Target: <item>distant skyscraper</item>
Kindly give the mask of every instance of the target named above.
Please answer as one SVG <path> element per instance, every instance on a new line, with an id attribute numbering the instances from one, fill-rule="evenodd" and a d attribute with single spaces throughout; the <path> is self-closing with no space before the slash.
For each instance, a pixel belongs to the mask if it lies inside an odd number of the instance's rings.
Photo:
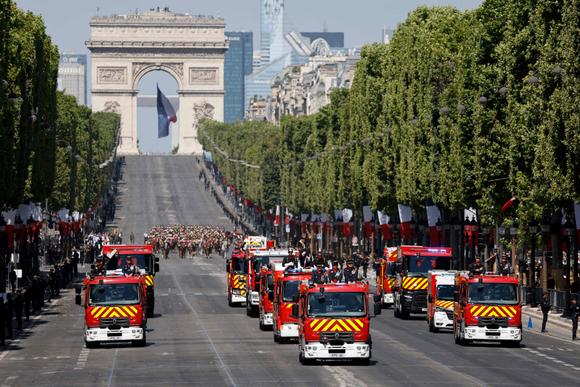
<path id="1" fill-rule="evenodd" d="M 226 32 L 225 34 L 229 41 L 229 48 L 225 55 L 224 70 L 224 84 L 225 88 L 224 103 L 224 122 L 232 122 L 244 119 L 245 111 L 245 77 L 252 73 L 253 65 L 253 32 Z"/>
<path id="2" fill-rule="evenodd" d="M 262 0 L 261 15 L 261 33 L 260 38 L 261 60 L 263 66 L 289 53 L 291 49 L 285 40 L 285 28 L 284 9 L 285 7 L 284 0 Z"/>
<path id="3" fill-rule="evenodd" d="M 319 38 L 325 39 L 331 48 L 344 48 L 344 32 L 301 32 L 300 34 L 308 39 L 312 42 Z"/>
<path id="4" fill-rule="evenodd" d="M 59 89 L 65 92 L 65 94 L 75 96 L 78 104 L 85 105 L 87 104 L 87 92 L 86 88 L 87 76 L 86 70 L 87 62 L 87 56 L 79 54 L 61 54 L 58 72 L 58 79 Z"/>

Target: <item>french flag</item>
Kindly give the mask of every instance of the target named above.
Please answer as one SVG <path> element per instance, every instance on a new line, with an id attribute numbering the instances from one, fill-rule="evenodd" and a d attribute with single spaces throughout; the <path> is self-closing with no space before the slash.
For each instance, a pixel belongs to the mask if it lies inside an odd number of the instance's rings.
<path id="1" fill-rule="evenodd" d="M 175 123 L 177 120 L 177 118 L 175 110 L 168 99 L 161 91 L 157 85 L 157 101 L 158 123 L 158 138 L 167 137 L 169 134 L 169 128 L 170 122 Z"/>
<path id="2" fill-rule="evenodd" d="M 518 199 L 517 198 L 515 194 L 516 193 L 512 193 L 512 198 L 505 202 L 501 208 L 501 212 L 505 213 L 506 212 L 516 204 Z"/>
<path id="3" fill-rule="evenodd" d="M 426 207 L 429 230 L 429 238 L 432 246 L 439 246 L 440 241 L 439 234 L 437 228 L 437 224 L 441 219 L 441 214 L 439 209 L 433 202 L 429 200 Z"/>
<path id="4" fill-rule="evenodd" d="M 412 235 L 411 225 L 412 217 L 412 209 L 409 207 L 398 203 L 398 209 L 400 221 L 401 237 L 402 241 L 410 242 Z"/>
<path id="5" fill-rule="evenodd" d="M 382 211 L 378 211 L 377 213 L 380 226 L 383 237 L 383 239 L 387 240 L 387 241 L 391 239 L 391 232 L 389 224 L 390 220 L 390 219 L 389 215 Z"/>
<path id="6" fill-rule="evenodd" d="M 274 226 L 278 227 L 280 224 L 280 205 L 278 204 L 277 203 L 275 217 L 274 222 Z"/>

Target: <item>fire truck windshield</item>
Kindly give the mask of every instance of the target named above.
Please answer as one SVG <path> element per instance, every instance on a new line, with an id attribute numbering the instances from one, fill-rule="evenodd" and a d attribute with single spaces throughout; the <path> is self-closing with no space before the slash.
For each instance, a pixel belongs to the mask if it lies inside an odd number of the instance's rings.
<path id="1" fill-rule="evenodd" d="M 454 295 L 455 287 L 452 285 L 441 285 L 437 286 L 437 299 L 439 300 L 454 301 Z"/>
<path id="2" fill-rule="evenodd" d="M 335 292 L 327 292 L 323 294 L 319 293 L 310 293 L 308 299 L 308 316 L 315 317 L 361 317 L 366 316 L 366 308 L 364 300 L 364 294 L 362 293 L 347 292 L 343 293 Z"/>
<path id="3" fill-rule="evenodd" d="M 507 305 L 514 305 L 518 304 L 518 292 L 517 285 L 505 283 L 474 283 L 469 285 L 468 292 L 468 302 L 471 304 L 484 304 Z"/>
<path id="4" fill-rule="evenodd" d="M 238 259 L 232 258 L 233 272 L 239 274 L 247 274 L 248 270 L 248 261 L 245 259 Z"/>
<path id="5" fill-rule="evenodd" d="M 430 270 L 450 270 L 450 257 L 424 256 L 418 256 L 408 256 L 408 273 L 426 274 Z"/>
<path id="6" fill-rule="evenodd" d="M 299 287 L 300 281 L 285 281 L 283 284 L 283 301 L 288 302 L 292 302 L 298 297 L 299 293 Z"/>
<path id="7" fill-rule="evenodd" d="M 106 284 L 102 285 L 91 285 L 89 288 L 89 305 L 92 306 L 119 305 L 131 305 L 138 304 L 140 299 L 138 284 Z"/>

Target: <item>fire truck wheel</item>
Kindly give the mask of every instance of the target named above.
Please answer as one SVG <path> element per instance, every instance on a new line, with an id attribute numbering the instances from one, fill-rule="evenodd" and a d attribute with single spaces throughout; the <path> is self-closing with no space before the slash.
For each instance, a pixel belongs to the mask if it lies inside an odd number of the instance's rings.
<path id="1" fill-rule="evenodd" d="M 265 329 L 265 327 L 262 321 L 261 320 L 260 318 L 259 325 L 260 330 L 264 331 Z"/>
<path id="2" fill-rule="evenodd" d="M 231 295 L 228 295 L 228 305 L 231 307 L 235 306 L 234 305 L 232 301 Z"/>
<path id="3" fill-rule="evenodd" d="M 371 356 L 370 358 L 370 355 L 368 358 L 356 359 L 352 362 L 355 364 L 359 365 L 366 366 L 370 365 Z"/>
<path id="4" fill-rule="evenodd" d="M 94 348 L 98 348 L 100 344 L 99 342 L 85 342 L 85 344 L 86 348 L 90 349 Z"/>
<path id="5" fill-rule="evenodd" d="M 428 321 L 429 332 L 434 332 L 435 328 L 433 324 L 433 323 Z"/>
<path id="6" fill-rule="evenodd" d="M 279 343 L 280 341 L 280 337 L 275 333 L 273 334 L 274 342 Z"/>
<path id="7" fill-rule="evenodd" d="M 314 360 L 305 358 L 302 351 L 300 351 L 299 354 L 299 362 L 303 365 L 313 365 L 315 361 Z"/>

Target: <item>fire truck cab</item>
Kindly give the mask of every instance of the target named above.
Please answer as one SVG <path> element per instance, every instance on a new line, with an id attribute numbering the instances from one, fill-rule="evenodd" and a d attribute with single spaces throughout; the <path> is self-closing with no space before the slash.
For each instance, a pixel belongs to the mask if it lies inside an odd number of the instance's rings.
<path id="1" fill-rule="evenodd" d="M 248 257 L 246 253 L 240 250 L 234 250 L 226 263 L 227 279 L 227 297 L 229 306 L 233 306 L 236 304 L 241 304 L 246 302 L 246 294 L 247 292 L 246 279 L 248 272 Z"/>
<path id="2" fill-rule="evenodd" d="M 377 311 L 378 306 L 368 299 L 369 285 L 363 282 L 347 284 L 342 283 L 321 285 L 303 282 L 300 287 L 299 303 L 292 306 L 292 314 L 299 322 L 299 361 L 303 364 L 308 364 L 318 359 L 323 360 L 357 360 L 367 364 L 371 360 L 372 344 L 370 332 L 370 320 Z"/>
<path id="3" fill-rule="evenodd" d="M 464 345 L 474 341 L 498 341 L 505 345 L 519 346 L 522 339 L 521 304 L 521 289 L 518 278 L 514 276 L 482 275 L 472 276 L 467 273 L 458 273 L 456 277 L 456 294 L 454 328 L 454 335 L 456 344 Z"/>
<path id="4" fill-rule="evenodd" d="M 285 267 L 277 264 L 274 269 L 274 292 L 268 295 L 272 297 L 273 307 L 272 315 L 273 321 L 273 336 L 275 342 L 282 343 L 290 339 L 297 339 L 299 336 L 298 319 L 292 316 L 292 305 L 298 304 L 299 298 L 299 286 L 301 282 L 310 280 L 312 275 L 311 270 L 306 271 L 302 269 L 297 269 Z"/>
<path id="5" fill-rule="evenodd" d="M 87 276 L 83 282 L 83 286 L 76 289 L 75 303 L 85 307 L 85 343 L 88 349 L 106 342 L 131 342 L 135 345 L 146 346 L 147 304 L 147 286 L 144 276 L 138 275 L 128 277 L 122 274 L 121 270 L 107 271 L 107 275 L 101 276 Z M 80 294 L 84 293 L 84 302 Z"/>
<path id="6" fill-rule="evenodd" d="M 393 290 L 396 278 L 396 273 L 397 247 L 386 247 L 384 251 L 384 257 L 379 260 L 376 279 L 377 284 L 375 294 L 379 296 L 381 306 L 387 308 L 394 304 L 394 297 Z"/>
<path id="7" fill-rule="evenodd" d="M 154 277 L 159 271 L 159 259 L 153 253 L 153 247 L 150 245 L 104 245 L 102 249 L 103 255 L 108 257 L 106 265 L 106 270 L 113 271 L 119 269 L 125 264 L 127 256 L 131 256 L 132 264 L 138 268 L 140 273 L 144 278 L 147 288 L 147 309 L 148 317 L 153 317 L 155 305 Z"/>
<path id="8" fill-rule="evenodd" d="M 447 271 L 433 270 L 428 272 L 427 303 L 428 307 L 427 320 L 430 332 L 436 332 L 442 329 L 453 329 L 454 298 L 455 290 L 455 271 Z"/>
<path id="9" fill-rule="evenodd" d="M 288 249 L 279 249 L 275 250 L 271 249 L 269 250 L 259 250 L 255 251 L 250 254 L 248 271 L 246 281 L 248 291 L 246 295 L 246 312 L 248 316 L 258 316 L 260 304 L 261 269 L 263 267 L 269 267 L 270 264 L 281 263 L 288 257 Z"/>
<path id="10" fill-rule="evenodd" d="M 400 246 L 397 253 L 396 278 L 394 292 L 394 313 L 395 317 L 406 318 L 411 314 L 425 314 L 427 311 L 427 287 L 428 283 L 427 274 L 429 270 L 450 270 L 452 253 L 451 248 L 437 247 L 409 246 Z"/>

